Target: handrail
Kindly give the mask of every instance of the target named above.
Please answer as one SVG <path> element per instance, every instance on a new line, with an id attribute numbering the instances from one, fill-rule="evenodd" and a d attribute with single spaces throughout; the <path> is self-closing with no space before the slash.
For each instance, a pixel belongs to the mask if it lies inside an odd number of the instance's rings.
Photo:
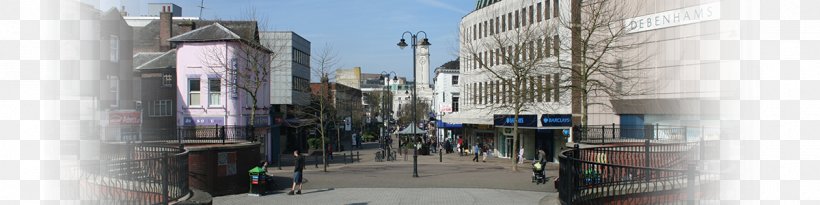
<path id="1" fill-rule="evenodd" d="M 559 152 L 559 178 L 558 182 L 559 198 L 563 204 L 593 204 L 612 201 L 627 200 L 629 204 L 648 204 L 680 202 L 682 200 L 694 200 L 710 194 L 694 187 L 712 186 L 717 182 L 718 174 L 697 170 L 696 163 L 701 156 L 695 157 L 689 153 L 698 153 L 702 146 L 698 146 L 699 142 L 687 142 L 685 143 L 630 145 L 617 145 L 583 148 L 577 147 Z M 650 163 L 652 158 L 665 157 L 661 159 L 672 162 L 659 167 Z M 636 160 L 608 160 L 622 158 L 627 154 Z M 671 153 L 678 158 L 667 159 L 667 153 Z M 686 164 L 685 168 L 680 168 L 679 164 Z M 684 190 L 688 195 L 681 195 Z M 639 150 L 644 150 L 641 156 Z M 700 190 L 696 195 L 694 190 Z"/>

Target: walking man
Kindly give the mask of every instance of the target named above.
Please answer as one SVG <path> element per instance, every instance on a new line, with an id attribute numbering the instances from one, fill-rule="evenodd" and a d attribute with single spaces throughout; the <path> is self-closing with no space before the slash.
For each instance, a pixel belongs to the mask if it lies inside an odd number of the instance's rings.
<path id="1" fill-rule="evenodd" d="M 305 164 L 305 161 L 303 157 L 299 154 L 299 150 L 298 149 L 293 152 L 295 159 L 295 163 L 293 179 L 293 184 L 291 190 L 286 194 L 290 195 L 294 195 L 294 190 L 296 190 L 295 194 L 297 194 L 301 195 L 303 175 L 302 175 Z M 298 185 L 298 189 L 296 189 L 297 187 Z"/>
<path id="2" fill-rule="evenodd" d="M 474 145 L 472 150 L 474 154 L 473 162 L 478 162 L 479 152 L 480 154 L 480 149 L 477 143 L 475 144 Z"/>

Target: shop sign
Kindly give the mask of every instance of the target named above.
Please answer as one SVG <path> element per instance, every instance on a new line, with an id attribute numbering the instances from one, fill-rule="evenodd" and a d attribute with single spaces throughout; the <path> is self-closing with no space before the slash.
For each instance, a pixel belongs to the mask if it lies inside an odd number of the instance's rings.
<path id="1" fill-rule="evenodd" d="M 517 120 L 519 128 L 520 127 L 537 127 L 537 116 L 535 115 L 520 115 L 517 119 L 512 115 L 494 115 L 494 125 L 497 126 L 514 126 L 514 124 Z"/>
<path id="2" fill-rule="evenodd" d="M 568 114 L 543 114 L 540 120 L 543 127 L 571 127 L 572 125 L 572 115 Z"/>
<path id="3" fill-rule="evenodd" d="M 109 112 L 109 125 L 139 125 L 141 122 L 141 117 L 140 112 L 136 111 L 113 111 Z"/>
<path id="4" fill-rule="evenodd" d="M 183 125 L 186 126 L 197 126 L 216 125 L 225 125 L 223 117 L 184 117 L 183 120 Z"/>
<path id="5" fill-rule="evenodd" d="M 720 19 L 720 2 L 716 2 L 700 5 L 672 10 L 626 19 L 623 22 L 628 33 L 632 33 L 652 30 L 684 25 L 707 21 Z"/>

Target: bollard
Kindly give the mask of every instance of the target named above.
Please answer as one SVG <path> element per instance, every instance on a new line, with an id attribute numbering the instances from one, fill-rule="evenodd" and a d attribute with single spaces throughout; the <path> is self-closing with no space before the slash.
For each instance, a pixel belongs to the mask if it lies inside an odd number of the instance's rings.
<path id="1" fill-rule="evenodd" d="M 348 153 L 343 153 L 343 160 L 344 164 L 347 164 L 347 155 L 346 154 Z"/>
<path id="2" fill-rule="evenodd" d="M 357 162 L 360 162 L 360 158 L 359 151 L 357 151 L 356 154 Z"/>
<path id="3" fill-rule="evenodd" d="M 439 157 L 440 157 L 439 161 L 442 162 L 442 151 L 443 150 L 439 149 Z"/>
<path id="4" fill-rule="evenodd" d="M 316 155 L 314 155 L 314 162 L 315 168 L 318 168 L 318 160 Z"/>

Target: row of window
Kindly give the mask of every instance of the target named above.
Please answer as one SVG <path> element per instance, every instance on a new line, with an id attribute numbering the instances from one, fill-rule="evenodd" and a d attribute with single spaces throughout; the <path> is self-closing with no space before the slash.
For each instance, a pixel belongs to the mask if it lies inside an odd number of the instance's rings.
<path id="1" fill-rule="evenodd" d="M 524 101 L 529 103 L 544 102 L 555 102 L 559 101 L 559 78 L 557 74 L 552 75 L 536 76 L 526 78 L 520 82 L 524 84 L 524 90 L 520 92 L 515 92 L 511 84 L 503 83 L 500 81 L 494 81 L 475 83 L 466 85 L 467 96 L 471 98 L 469 103 L 482 105 L 491 104 L 501 104 L 512 103 L 517 95 L 522 95 Z"/>
<path id="2" fill-rule="evenodd" d="M 560 40 L 557 34 L 552 37 L 553 38 L 538 39 L 534 41 L 526 42 L 520 45 L 508 46 L 505 48 L 500 48 L 492 49 L 474 54 L 472 63 L 468 60 L 466 68 L 474 70 L 480 68 L 482 64 L 491 67 L 496 65 L 509 64 L 510 61 L 517 62 L 521 60 L 525 61 L 530 60 L 536 60 L 559 55 L 560 49 Z"/>
<path id="3" fill-rule="evenodd" d="M 172 111 L 173 105 L 171 100 L 165 99 L 163 100 L 156 100 L 152 102 L 151 101 L 151 105 L 147 106 L 147 113 L 152 117 L 162 117 L 173 116 L 173 112 Z"/>
<path id="4" fill-rule="evenodd" d="M 467 40 L 477 40 L 485 37 L 503 32 L 538 22 L 544 20 L 548 20 L 552 17 L 558 18 L 559 14 L 559 0 L 553 0 L 553 6 L 551 6 L 549 0 L 545 0 L 534 5 L 526 6 L 518 10 L 501 15 L 472 25 L 472 27 L 468 29 Z M 550 15 L 550 8 L 552 8 L 552 15 Z M 472 39 L 468 37 L 472 35 Z"/>
<path id="5" fill-rule="evenodd" d="M 221 80 L 217 78 L 211 78 L 207 80 L 208 92 L 207 90 L 208 104 L 210 106 L 221 106 Z M 202 106 L 200 101 L 202 92 L 201 91 L 201 79 L 189 79 L 188 104 L 190 106 Z"/>
<path id="6" fill-rule="evenodd" d="M 302 51 L 295 48 L 293 48 L 292 51 L 292 58 L 294 63 L 300 64 L 305 66 L 310 67 L 310 55 Z"/>
<path id="7" fill-rule="evenodd" d="M 310 84 L 308 79 L 301 78 L 299 77 L 293 76 L 292 80 L 292 84 L 293 90 L 299 91 L 302 92 L 310 92 Z"/>

